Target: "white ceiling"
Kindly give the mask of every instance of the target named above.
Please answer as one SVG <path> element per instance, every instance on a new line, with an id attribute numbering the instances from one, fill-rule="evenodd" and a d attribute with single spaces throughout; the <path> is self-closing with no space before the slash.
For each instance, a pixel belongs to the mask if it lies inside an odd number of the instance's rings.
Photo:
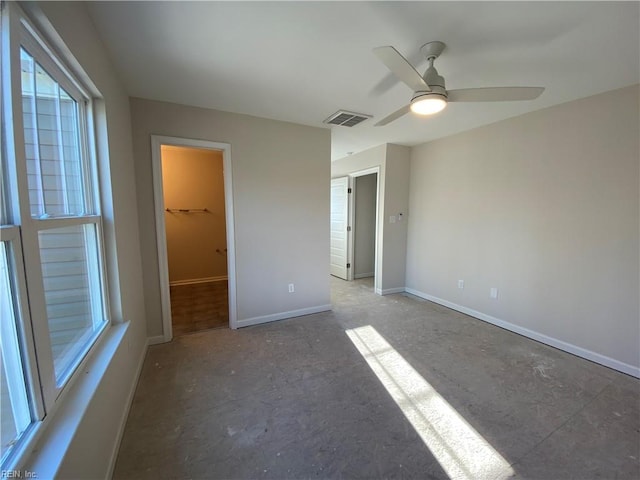
<path id="1" fill-rule="evenodd" d="M 542 108 L 640 82 L 640 3 L 636 2 L 163 2 L 89 2 L 88 8 L 130 96 L 224 110 L 326 128 L 322 121 L 339 108 L 372 115 L 373 119 L 351 128 L 332 127 L 332 159 L 384 143 L 413 145 Z M 545 92 L 537 100 L 526 102 L 476 103 L 454 103 L 438 115 L 424 118 L 408 115 L 384 127 L 373 127 L 375 122 L 409 102 L 412 91 L 394 79 L 372 53 L 374 46 L 393 45 L 423 72 L 427 64 L 418 51 L 421 45 L 431 40 L 441 40 L 448 46 L 435 64 L 450 89 L 495 86 L 546 86 Z"/>

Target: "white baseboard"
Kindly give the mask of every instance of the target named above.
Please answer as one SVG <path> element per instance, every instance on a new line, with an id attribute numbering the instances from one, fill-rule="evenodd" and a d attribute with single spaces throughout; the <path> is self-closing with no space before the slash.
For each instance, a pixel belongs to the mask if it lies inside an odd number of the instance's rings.
<path id="1" fill-rule="evenodd" d="M 106 478 L 110 480 L 113 476 L 119 450 L 123 436 L 125 427 L 139 380 L 149 344 L 149 339 L 147 339 L 141 353 L 137 363 L 133 381 L 129 391 L 121 419 L 116 438 L 116 442 L 110 458 L 108 474 Z"/>
<path id="2" fill-rule="evenodd" d="M 640 378 L 640 368 L 583 348 L 543 334 L 511 323 L 491 316 L 483 313 L 419 291 L 411 288 L 405 288 L 406 292 L 487 322 L 539 342 L 567 352 L 613 369 L 635 377 Z"/>
<path id="3" fill-rule="evenodd" d="M 220 281 L 224 281 L 228 280 L 228 276 L 217 276 L 215 277 L 209 277 L 194 279 L 183 280 L 171 281 L 169 286 L 175 286 L 195 284 L 214 282 Z"/>
<path id="4" fill-rule="evenodd" d="M 370 273 L 365 273 L 355 274 L 354 277 L 355 279 L 359 279 L 364 278 L 374 277 L 374 272 L 368 272 Z"/>
<path id="5" fill-rule="evenodd" d="M 235 327 L 239 328 L 264 323 L 307 315 L 323 312 L 331 310 L 331 304 L 316 306 L 302 309 L 284 312 L 251 318 L 237 321 Z"/>
<path id="6" fill-rule="evenodd" d="M 147 340 L 147 345 L 149 346 L 163 343 L 167 343 L 166 342 L 164 335 L 158 335 L 160 336 L 149 337 Z"/>
<path id="7" fill-rule="evenodd" d="M 379 295 L 387 295 L 391 294 L 402 293 L 406 291 L 405 287 L 395 287 L 397 288 L 383 289 L 376 289 L 376 293 Z"/>

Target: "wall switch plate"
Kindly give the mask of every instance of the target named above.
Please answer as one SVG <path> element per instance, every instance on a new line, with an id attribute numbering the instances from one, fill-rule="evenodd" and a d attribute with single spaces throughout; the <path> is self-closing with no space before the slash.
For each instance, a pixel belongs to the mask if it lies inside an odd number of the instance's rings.
<path id="1" fill-rule="evenodd" d="M 490 298 L 495 299 L 499 298 L 498 297 L 498 288 L 494 287 L 493 286 L 490 290 Z"/>
<path id="2" fill-rule="evenodd" d="M 293 293 L 295 292 L 295 288 L 293 283 L 290 283 L 288 286 L 288 291 L 289 293 Z"/>
<path id="3" fill-rule="evenodd" d="M 464 280 L 458 280 L 458 289 L 464 289 Z"/>

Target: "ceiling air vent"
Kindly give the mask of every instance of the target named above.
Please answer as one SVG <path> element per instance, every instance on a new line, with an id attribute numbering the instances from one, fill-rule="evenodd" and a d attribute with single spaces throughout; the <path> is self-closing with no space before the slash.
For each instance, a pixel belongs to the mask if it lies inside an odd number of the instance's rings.
<path id="1" fill-rule="evenodd" d="M 372 117 L 373 116 L 369 115 L 339 110 L 326 119 L 324 123 L 332 125 L 337 125 L 349 127 L 352 127 Z"/>

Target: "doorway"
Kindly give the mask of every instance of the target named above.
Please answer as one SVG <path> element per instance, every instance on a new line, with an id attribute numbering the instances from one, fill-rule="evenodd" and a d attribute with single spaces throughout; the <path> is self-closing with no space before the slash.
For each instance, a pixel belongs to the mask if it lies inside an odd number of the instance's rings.
<path id="1" fill-rule="evenodd" d="M 380 251 L 378 247 L 379 231 L 379 215 L 378 211 L 379 197 L 379 166 L 370 169 L 354 172 L 344 177 L 333 178 L 331 182 L 331 217 L 330 242 L 331 246 L 330 263 L 330 272 L 332 276 L 348 281 L 356 279 L 368 279 L 361 284 L 372 284 L 373 288 L 377 291 L 379 260 Z"/>
<path id="2" fill-rule="evenodd" d="M 227 281 L 225 205 L 222 152 L 218 150 L 166 145 L 161 145 L 161 156 L 165 213 L 165 231 L 167 246 L 172 326 L 174 336 L 214 328 L 229 327 L 228 307 L 228 285 Z"/>
<path id="3" fill-rule="evenodd" d="M 375 277 L 376 222 L 377 216 L 377 172 L 364 175 L 353 177 L 354 208 L 352 228 L 353 232 L 353 279 Z"/>
<path id="4" fill-rule="evenodd" d="M 168 137 L 152 136 L 152 151 L 154 171 L 154 189 L 163 317 L 164 340 L 169 341 L 175 336 L 207 329 L 225 327 L 235 328 L 236 311 L 235 290 L 235 260 L 230 149 L 228 144 Z"/>

